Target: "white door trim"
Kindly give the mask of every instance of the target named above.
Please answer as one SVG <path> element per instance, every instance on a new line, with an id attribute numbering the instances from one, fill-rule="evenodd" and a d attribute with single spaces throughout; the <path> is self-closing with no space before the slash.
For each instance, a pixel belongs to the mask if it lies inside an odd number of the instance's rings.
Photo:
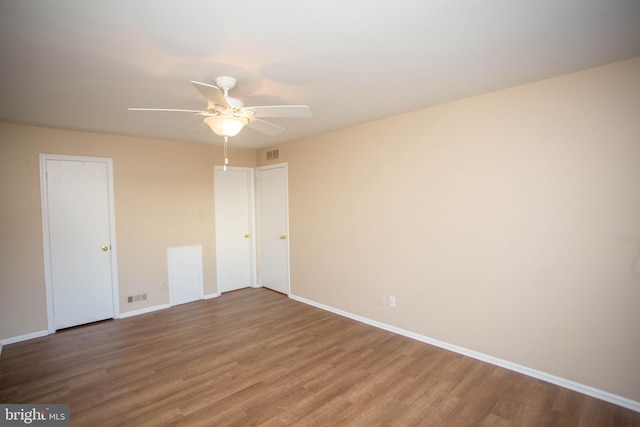
<path id="1" fill-rule="evenodd" d="M 286 211 L 286 233 L 287 257 L 286 261 L 287 265 L 287 295 L 291 295 L 290 257 L 290 243 L 289 220 L 289 202 L 288 179 L 288 162 L 282 162 L 280 163 L 257 167 L 256 181 L 259 185 L 258 177 L 259 171 L 280 168 L 284 168 L 286 177 L 285 187 L 287 208 Z M 256 216 L 260 218 L 260 209 L 259 196 L 256 200 Z M 259 244 L 256 249 L 258 258 L 261 264 L 262 256 Z M 263 286 L 262 276 L 260 272 L 258 286 Z M 257 233 L 261 233 L 259 229 Z"/>
<path id="2" fill-rule="evenodd" d="M 48 216 L 47 182 L 46 171 L 46 161 L 51 160 L 89 162 L 94 162 L 105 163 L 107 166 L 108 180 L 109 210 L 109 223 L 111 248 L 110 252 L 111 262 L 111 274 L 114 318 L 120 317 L 119 302 L 117 264 L 117 249 L 115 231 L 115 218 L 114 201 L 113 178 L 113 162 L 111 158 L 88 157 L 46 154 L 40 154 L 40 181 L 43 239 L 44 268 L 45 278 L 45 290 L 47 314 L 47 329 L 49 334 L 55 332 L 53 309 L 53 292 L 52 273 Z"/>
<path id="3" fill-rule="evenodd" d="M 244 171 L 249 173 L 250 195 L 249 193 L 250 239 L 250 247 L 249 251 L 250 259 L 250 284 L 252 288 L 257 287 L 256 282 L 256 264 L 255 249 L 256 245 L 255 234 L 256 227 L 255 218 L 255 179 L 254 168 L 248 167 L 239 167 L 227 166 L 226 170 L 231 171 Z M 222 293 L 220 286 L 221 282 L 220 271 L 221 271 L 219 263 L 220 259 L 217 252 L 222 246 L 219 236 L 221 235 L 219 228 L 221 225 L 216 215 L 215 221 L 216 241 L 216 281 L 217 295 Z M 218 206 L 218 196 L 220 193 L 219 186 L 219 182 L 216 178 L 218 171 L 224 171 L 224 166 L 214 165 L 214 216 L 216 211 L 216 206 Z"/>

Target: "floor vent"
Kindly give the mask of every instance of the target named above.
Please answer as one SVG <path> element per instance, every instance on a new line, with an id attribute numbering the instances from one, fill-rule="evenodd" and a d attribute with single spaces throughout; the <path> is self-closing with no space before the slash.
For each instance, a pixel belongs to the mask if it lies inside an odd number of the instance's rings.
<path id="1" fill-rule="evenodd" d="M 143 294 L 139 294 L 131 296 L 127 296 L 127 304 L 129 304 L 142 301 L 146 301 L 147 299 L 147 293 L 141 293 Z"/>
<path id="2" fill-rule="evenodd" d="M 269 160 L 275 160 L 279 159 L 279 149 L 274 149 L 276 150 L 267 151 L 266 154 L 266 159 Z"/>

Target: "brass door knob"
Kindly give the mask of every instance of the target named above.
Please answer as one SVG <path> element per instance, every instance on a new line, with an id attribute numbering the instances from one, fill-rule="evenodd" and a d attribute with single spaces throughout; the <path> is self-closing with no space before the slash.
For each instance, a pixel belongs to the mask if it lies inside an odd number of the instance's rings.
<path id="1" fill-rule="evenodd" d="M 108 249 L 108 246 L 102 246 L 102 251 L 108 251 L 109 247 Z"/>
<path id="2" fill-rule="evenodd" d="M 248 238 L 251 236 L 248 234 L 244 234 L 244 238 Z"/>
<path id="3" fill-rule="evenodd" d="M 286 235 L 281 235 L 280 238 L 281 240 L 285 240 L 286 239 Z"/>

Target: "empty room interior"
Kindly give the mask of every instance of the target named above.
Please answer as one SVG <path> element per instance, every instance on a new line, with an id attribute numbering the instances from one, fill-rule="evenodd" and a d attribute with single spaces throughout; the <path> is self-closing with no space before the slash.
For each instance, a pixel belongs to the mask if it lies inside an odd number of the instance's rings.
<path id="1" fill-rule="evenodd" d="M 180 2 L 0 0 L 0 404 L 68 404 L 73 425 L 640 425 L 640 1 L 483 1 L 299 2 L 291 0 L 234 2 L 190 0 Z"/>

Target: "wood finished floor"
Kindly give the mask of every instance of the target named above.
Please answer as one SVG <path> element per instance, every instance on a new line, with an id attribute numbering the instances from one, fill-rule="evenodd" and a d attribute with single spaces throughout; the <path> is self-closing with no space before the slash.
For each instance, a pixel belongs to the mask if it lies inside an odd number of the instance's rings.
<path id="1" fill-rule="evenodd" d="M 450 352 L 311 307 L 265 289 L 247 289 L 226 294 L 217 299 L 195 302 L 148 314 L 69 329 L 49 336 L 5 346 L 0 357 L 0 403 L 70 403 L 71 426 L 253 426 L 404 426 L 640 426 L 640 413 Z"/>

